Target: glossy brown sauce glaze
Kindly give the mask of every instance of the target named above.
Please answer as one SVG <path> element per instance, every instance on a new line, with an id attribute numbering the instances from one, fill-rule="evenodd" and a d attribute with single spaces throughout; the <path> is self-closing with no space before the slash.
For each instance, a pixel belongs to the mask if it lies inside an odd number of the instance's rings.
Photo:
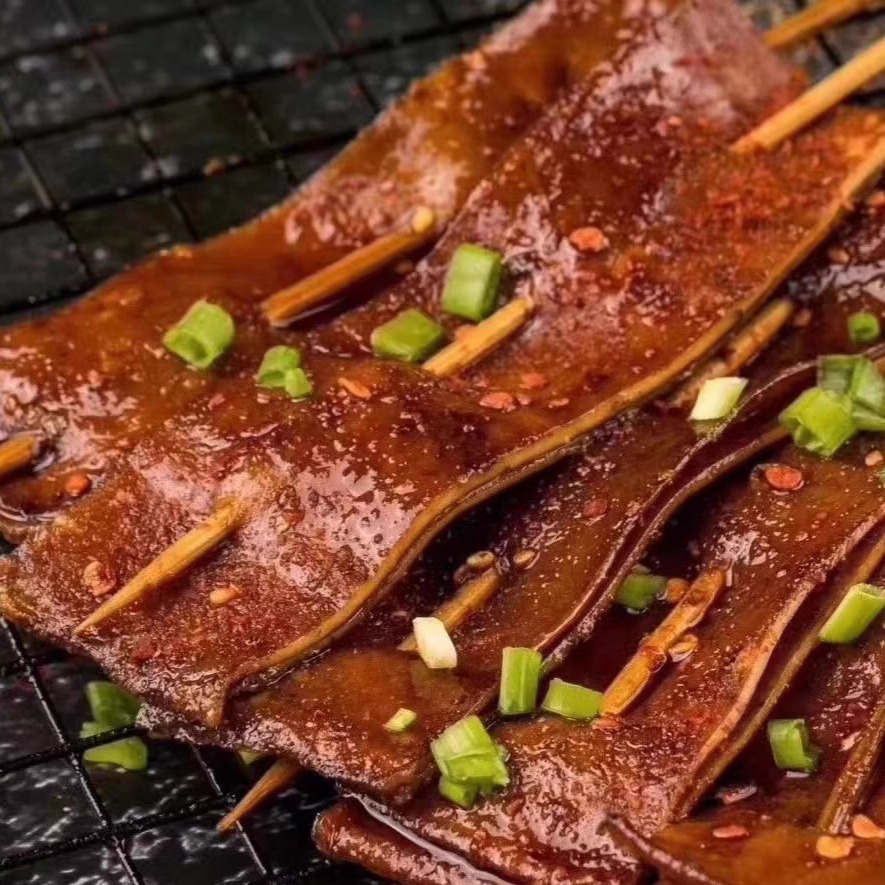
<path id="1" fill-rule="evenodd" d="M 623 3 L 601 0 L 540 0 L 472 53 L 450 61 L 416 85 L 290 199 L 248 225 L 196 247 L 172 248 L 113 279 L 80 303 L 36 321 L 4 329 L 0 338 L 0 429 L 4 435 L 41 430 L 48 441 L 47 454 L 38 472 L 5 481 L 0 493 L 4 531 L 16 540 L 35 517 L 49 518 L 83 487 L 83 473 L 94 488 L 113 474 L 113 463 L 171 416 L 185 415 L 194 400 L 223 393 L 230 378 L 252 376 L 265 348 L 280 341 L 304 347 L 306 328 L 288 333 L 269 330 L 257 311 L 261 300 L 409 221 L 417 206 L 432 207 L 441 227 L 450 221 L 476 184 L 493 169 L 505 149 L 531 126 L 563 89 L 585 76 L 611 54 L 635 24 Z M 210 373 L 189 371 L 159 345 L 163 333 L 200 297 L 223 305 L 238 319 L 238 337 L 235 350 Z M 398 277 L 390 272 L 360 287 L 357 297 L 367 297 L 389 286 Z"/>
<path id="2" fill-rule="evenodd" d="M 858 643 L 844 646 L 818 646 L 787 691 L 783 684 L 773 686 L 773 694 L 782 694 L 770 718 L 804 718 L 815 745 L 821 751 L 818 771 L 808 777 L 780 771 L 774 764 L 765 732 L 758 734 L 727 773 L 716 795 L 715 806 L 695 819 L 669 827 L 650 841 L 661 853 L 663 872 L 712 876 L 723 885 L 740 885 L 767 868 L 766 881 L 776 884 L 800 881 L 807 867 L 818 867 L 832 876 L 831 882 L 863 882 L 876 880 L 857 878 L 856 856 L 849 875 L 840 871 L 838 859 L 824 857 L 816 850 L 817 839 L 829 831 L 852 837 L 851 822 L 855 813 L 866 813 L 872 821 L 881 820 L 881 808 L 874 799 L 867 801 L 866 788 L 877 759 L 856 751 L 869 738 L 881 740 L 876 727 L 884 706 L 880 688 L 885 674 L 885 634 L 880 630 L 869 630 Z M 804 640 L 817 635 L 814 599 L 785 637 L 787 649 L 779 649 L 778 655 L 789 657 Z M 834 804 L 847 807 L 842 825 L 834 828 L 827 819 Z M 825 595 L 838 600 L 853 580 L 847 575 L 847 581 L 835 581 Z M 840 784 L 848 771 L 851 776 L 848 794 Z M 860 835 L 851 841 L 851 853 L 865 841 Z M 871 577 L 880 584 L 885 575 L 881 569 Z M 761 687 L 763 701 L 771 694 Z"/>
<path id="3" fill-rule="evenodd" d="M 717 773 L 745 724 L 771 695 L 783 694 L 786 664 L 794 659 L 823 604 L 853 579 L 844 543 L 855 525 L 864 528 L 882 517 L 876 462 L 859 451 L 823 463 L 788 446 L 764 456 L 764 462 L 792 463 L 805 474 L 801 492 L 779 497 L 757 468 L 746 480 L 732 480 L 724 493 L 713 490 L 678 535 L 669 534 L 657 549 L 673 573 L 691 570 L 732 559 L 732 585 L 698 630 L 699 650 L 676 667 L 672 663 L 639 706 L 612 732 L 549 720 L 502 726 L 499 737 L 522 757 L 510 767 L 519 784 L 489 805 L 463 813 L 430 796 L 400 823 L 423 839 L 421 846 L 385 829 L 351 801 L 330 813 L 319 825 L 319 844 L 337 858 L 358 860 L 396 881 L 413 883 L 460 881 L 469 865 L 446 877 L 451 861 L 440 862 L 435 852 L 454 850 L 470 861 L 515 881 L 617 882 L 621 873 L 607 868 L 608 835 L 596 835 L 604 814 L 615 813 L 650 833 L 672 815 L 688 812 Z M 875 200 L 841 233 L 831 248 L 790 284 L 791 293 L 814 311 L 756 362 L 750 375 L 763 376 L 793 360 L 830 352 L 852 352 L 845 319 L 853 311 L 877 308 L 880 283 L 885 277 L 885 233 Z M 881 643 L 877 632 L 861 647 L 816 652 L 806 665 L 799 688 L 783 697 L 777 716 L 808 716 L 831 754 L 820 784 L 783 778 L 775 780 L 780 798 L 762 800 L 765 812 L 783 800 L 798 823 L 808 823 L 818 812 L 845 759 L 851 737 L 881 703 L 878 694 Z M 599 624 L 582 649 L 566 660 L 562 675 L 602 689 L 622 665 L 626 648 L 634 647 L 654 625 L 646 617 L 628 624 L 616 608 Z M 770 790 L 772 773 L 764 737 L 747 754 Z M 696 856 L 700 824 L 689 839 L 667 842 L 677 861 Z M 714 855 L 741 856 L 740 842 L 707 839 Z M 868 876 L 871 848 L 863 846 L 855 869 Z M 810 522 L 839 521 L 828 540 Z M 699 543 L 699 561 L 684 557 L 687 539 Z M 813 583 L 828 589 L 794 608 Z M 807 854 L 791 854 L 805 863 L 796 880 L 810 874 Z M 801 498 L 812 483 L 819 486 L 813 501 Z M 856 506 L 858 493 L 868 500 L 850 516 L 845 508 Z M 706 837 L 715 827 L 715 818 L 702 824 Z M 703 873 L 716 873 L 714 862 L 701 867 Z M 863 443 L 875 453 L 875 436 Z M 734 882 L 763 881 L 751 876 Z M 764 865 L 750 866 L 756 876 Z"/>
<path id="4" fill-rule="evenodd" d="M 564 454 L 581 435 L 666 384 L 760 302 L 842 211 L 845 185 L 877 144 L 879 119 L 871 114 L 842 114 L 778 152 L 757 157 L 703 150 L 727 140 L 770 104 L 770 90 L 758 87 L 767 65 L 775 87 L 791 79 L 763 52 L 733 11 L 715 17 L 690 5 L 656 24 L 619 63 L 568 94 L 475 193 L 454 226 L 420 269 L 393 291 L 313 332 L 305 360 L 318 390 L 314 400 L 300 405 L 257 393 L 250 380 L 230 380 L 219 403 L 211 397 L 194 404 L 130 454 L 127 468 L 27 545 L 6 567 L 4 608 L 55 641 L 69 641 L 71 627 L 97 605 L 82 576 L 95 560 L 123 581 L 205 513 L 213 500 L 230 493 L 245 500 L 251 516 L 236 538 L 174 586 L 103 626 L 81 644 L 118 679 L 148 698 L 200 720 L 218 721 L 229 685 L 244 676 L 298 659 L 300 649 L 318 646 L 310 632 L 346 625 L 379 588 L 389 585 L 445 523 L 476 502 Z M 370 328 L 407 302 L 436 314 L 441 280 L 454 246 L 478 239 L 508 255 L 516 292 L 531 292 L 539 312 L 520 340 L 456 382 L 436 382 L 421 370 L 365 357 Z M 550 385 L 511 412 L 482 403 L 490 390 L 517 397 L 529 365 L 550 375 Z M 568 233 L 589 222 L 603 225 L 612 243 L 604 255 L 581 256 L 567 242 Z M 206 599 L 213 588 L 234 585 L 245 590 L 232 604 L 211 610 Z M 691 171 L 662 182 L 665 173 L 699 151 L 703 156 Z M 368 388 L 366 400 L 342 390 L 341 377 Z M 755 53 L 761 55 L 752 82 L 737 73 Z"/>
<path id="5" fill-rule="evenodd" d="M 507 646 L 534 646 L 561 657 L 575 640 L 591 632 L 624 576 L 641 559 L 665 519 L 689 497 L 753 454 L 766 422 L 787 401 L 762 390 L 760 408 L 744 407 L 740 421 L 718 438 L 701 439 L 682 413 L 651 407 L 608 424 L 586 441 L 582 454 L 502 496 L 464 520 L 436 542 L 405 581 L 340 647 L 259 695 L 234 702 L 221 732 L 189 727 L 181 718 L 153 709 L 145 719 L 152 728 L 193 740 L 284 753 L 360 789 L 394 798 L 410 792 L 428 771 L 428 741 L 456 718 L 486 708 L 497 687 L 502 649 Z M 847 317 L 858 310 L 877 310 L 876 285 L 885 264 L 885 228 L 877 196 L 846 226 L 837 239 L 783 289 L 803 307 L 794 326 L 744 371 L 757 387 L 784 370 L 824 354 L 856 351 L 849 337 Z M 410 630 L 412 617 L 431 613 L 465 576 L 465 562 L 472 553 L 491 551 L 503 582 L 492 598 L 452 635 L 460 657 L 457 671 L 430 672 L 411 655 L 394 648 Z M 415 710 L 420 720 L 407 735 L 392 735 L 382 726 L 400 706 Z M 796 386 L 784 383 L 784 397 L 793 398 Z M 579 617 L 582 629 L 567 633 Z"/>

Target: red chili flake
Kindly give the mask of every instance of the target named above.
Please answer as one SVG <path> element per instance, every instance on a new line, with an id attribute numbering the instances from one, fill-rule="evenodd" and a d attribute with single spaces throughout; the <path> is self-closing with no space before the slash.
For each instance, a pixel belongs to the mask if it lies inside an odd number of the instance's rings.
<path id="1" fill-rule="evenodd" d="M 156 653 L 156 648 L 151 640 L 144 639 L 138 641 L 133 647 L 131 653 L 131 658 L 134 663 L 139 664 L 143 664 L 152 658 Z"/>
<path id="2" fill-rule="evenodd" d="M 99 597 L 105 595 L 116 588 L 117 580 L 113 570 L 96 560 L 91 560 L 86 566 L 82 574 L 82 580 L 84 585 L 94 597 Z"/>
<path id="3" fill-rule="evenodd" d="M 603 498 L 594 498 L 589 501 L 583 509 L 583 515 L 586 519 L 593 520 L 599 519 L 606 514 L 609 508 L 609 501 Z"/>
<path id="4" fill-rule="evenodd" d="M 879 209 L 885 207 L 885 191 L 881 190 L 874 190 L 869 196 L 866 201 L 867 205 L 868 206 L 873 209 Z"/>
<path id="5" fill-rule="evenodd" d="M 742 785 L 723 788 L 717 794 L 717 796 L 723 804 L 728 805 L 735 804 L 745 800 L 756 794 L 758 788 L 754 785 Z"/>
<path id="6" fill-rule="evenodd" d="M 797 312 L 793 320 L 793 326 L 797 328 L 804 328 L 808 326 L 812 319 L 812 312 L 807 308 L 803 308 Z"/>
<path id="7" fill-rule="evenodd" d="M 722 840 L 732 840 L 743 839 L 749 836 L 749 832 L 745 826 L 734 825 L 727 825 L 715 828 L 712 832 L 713 837 Z"/>
<path id="8" fill-rule="evenodd" d="M 64 485 L 66 494 L 72 497 L 79 497 L 86 493 L 91 487 L 92 481 L 86 472 L 78 471 L 69 475 L 66 479 Z"/>
<path id="9" fill-rule="evenodd" d="M 771 464 L 764 468 L 764 475 L 765 479 L 771 487 L 778 491 L 786 492 L 798 490 L 804 485 L 804 478 L 802 472 L 790 466 L 780 464 Z"/>
<path id="10" fill-rule="evenodd" d="M 589 226 L 574 230 L 569 236 L 569 242 L 580 252 L 598 253 L 603 251 L 608 248 L 610 244 L 608 239 L 599 227 Z"/>
<path id="11" fill-rule="evenodd" d="M 854 836 L 863 839 L 875 839 L 880 840 L 885 839 L 885 830 L 867 816 L 863 814 L 855 814 L 851 821 L 851 829 Z"/>
<path id="12" fill-rule="evenodd" d="M 815 845 L 815 851 L 821 857 L 832 860 L 839 860 L 848 857 L 852 852 L 854 845 L 854 838 L 845 836 L 823 835 L 818 838 Z"/>
<path id="13" fill-rule="evenodd" d="M 483 396 L 480 400 L 480 405 L 487 408 L 504 411 L 512 411 L 515 407 L 515 399 L 512 394 L 504 391 L 494 391 Z"/>
<path id="14" fill-rule="evenodd" d="M 355 397 L 366 400 L 371 398 L 372 392 L 366 385 L 359 381 L 343 377 L 339 377 L 338 383 L 345 391 Z"/>
<path id="15" fill-rule="evenodd" d="M 522 388 L 526 390 L 538 390 L 544 388 L 548 383 L 548 379 L 543 374 L 536 372 L 526 372 L 521 375 L 520 383 Z"/>

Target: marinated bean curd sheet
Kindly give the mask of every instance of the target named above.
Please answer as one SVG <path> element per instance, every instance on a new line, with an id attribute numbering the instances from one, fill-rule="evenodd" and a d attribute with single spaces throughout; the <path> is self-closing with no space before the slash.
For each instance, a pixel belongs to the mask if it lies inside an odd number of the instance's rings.
<path id="1" fill-rule="evenodd" d="M 878 309 L 875 297 L 856 284 L 859 277 L 871 282 L 885 265 L 885 225 L 876 198 L 838 234 L 833 246 L 808 263 L 787 288 L 806 314 L 743 371 L 757 388 L 728 427 L 699 436 L 682 411 L 652 407 L 607 424 L 588 439 L 582 452 L 535 480 L 502 495 L 440 537 L 394 593 L 338 648 L 260 695 L 233 702 L 223 730 L 203 730 L 157 708 L 143 713 L 147 726 L 190 740 L 284 753 L 358 788 L 393 798 L 408 794 L 427 776 L 430 739 L 462 716 L 485 709 L 497 689 L 502 649 L 509 646 L 565 650 L 572 641 L 567 630 L 581 620 L 581 634 L 588 634 L 628 572 L 640 561 L 665 518 L 694 493 L 765 446 L 775 416 L 813 377 L 813 372 L 797 368 L 769 385 L 765 381 L 822 354 L 852 352 L 846 317 L 859 311 Z M 452 633 L 459 659 L 457 671 L 430 671 L 411 654 L 396 649 L 415 616 L 432 613 L 454 590 L 453 574 L 466 581 L 481 574 L 466 564 L 478 550 L 491 552 L 501 585 Z M 405 735 L 392 735 L 383 727 L 389 715 L 401 706 L 417 712 L 418 721 Z"/>
<path id="2" fill-rule="evenodd" d="M 260 310 L 260 301 L 387 233 L 408 226 L 418 206 L 431 208 L 441 229 L 453 217 L 476 184 L 492 170 L 508 146 L 531 126 L 568 84 L 579 81 L 665 8 L 586 0 L 540 0 L 473 52 L 445 63 L 365 129 L 354 142 L 287 201 L 246 226 L 199 246 L 173 248 L 110 280 L 84 301 L 40 319 L 3 329 L 0 339 L 0 429 L 3 435 L 40 431 L 47 441 L 38 471 L 5 478 L 0 494 L 3 531 L 17 541 L 35 518 L 49 518 L 73 497 L 112 474 L 114 462 L 170 417 L 186 414 L 195 399 L 223 396 L 228 378 L 253 376 L 267 347 L 281 342 L 306 347 L 308 323 L 292 332 L 270 330 Z M 193 371 L 161 346 L 162 335 L 200 298 L 227 308 L 238 324 L 234 347 L 208 372 Z M 363 284 L 350 297 L 370 297 L 399 278 L 388 271 Z M 772 89 L 786 86 L 772 75 Z"/>
<path id="3" fill-rule="evenodd" d="M 876 441 L 861 437 L 832 461 L 823 461 L 787 443 L 765 457 L 800 470 L 806 484 L 788 495 L 776 494 L 757 468 L 735 478 L 693 508 L 699 518 L 662 542 L 662 549 L 677 549 L 673 542 L 694 540 L 699 554 L 692 566 L 698 575 L 722 567 L 730 578 L 706 616 L 692 631 L 698 640 L 693 653 L 677 664 L 666 663 L 636 704 L 618 719 L 589 726 L 547 716 L 498 724 L 492 734 L 509 752 L 510 786 L 499 796 L 486 799 L 467 811 L 452 806 L 430 791 L 405 810 L 386 810 L 402 827 L 439 848 L 455 852 L 476 866 L 517 882 L 555 881 L 612 883 L 638 881 L 639 869 L 600 826 L 609 815 L 623 817 L 642 832 L 651 832 L 689 811 L 705 788 L 706 768 L 731 738 L 750 705 L 772 654 L 804 601 L 827 581 L 851 551 L 885 518 L 879 473 L 866 465 L 864 458 Z M 614 620 L 606 619 L 587 643 L 570 654 L 561 675 L 591 686 L 604 687 L 613 669 L 608 650 L 621 640 L 612 636 Z M 349 860 L 390 855 L 387 864 L 374 869 L 398 881 L 408 881 L 409 861 L 401 869 L 396 854 L 367 847 L 363 852 L 357 834 L 348 832 Z M 336 815 L 319 824 L 320 846 L 340 857 Z M 837 514 L 831 506 L 835 499 L 841 503 Z"/>
<path id="4" fill-rule="evenodd" d="M 659 391 L 757 305 L 838 219 L 848 196 L 878 163 L 879 120 L 873 113 L 845 112 L 794 140 L 789 149 L 752 157 L 704 149 L 731 140 L 770 99 L 759 75 L 770 67 L 775 85 L 785 79 L 732 9 L 685 7 L 612 68 L 571 91 L 480 187 L 450 232 L 418 271 L 393 291 L 314 333 L 340 342 L 330 354 L 315 346 L 306 357 L 317 395 L 297 409 L 279 397 L 256 397 L 251 381 L 231 380 L 224 386 L 225 405 L 203 398 L 141 444 L 115 478 L 37 536 L 5 567 L 3 609 L 42 634 L 92 654 L 121 682 L 148 699 L 197 719 L 217 724 L 229 686 L 246 676 L 293 663 L 360 612 L 371 597 L 401 574 L 436 532 L 466 508 L 565 454 L 578 438 L 639 399 Z M 417 368 L 357 356 L 377 322 L 409 303 L 432 313 L 451 254 L 459 243 L 478 239 L 508 256 L 517 294 L 531 292 L 538 314 L 521 339 L 455 382 L 439 382 Z M 245 524 L 226 546 L 171 586 L 72 643 L 71 631 L 97 604 L 84 582 L 86 570 L 113 568 L 118 585 L 193 525 L 214 501 L 233 494 L 245 503 Z M 530 366 L 552 380 L 529 405 L 502 411 L 482 404 L 490 390 L 515 397 Z M 566 241 L 567 234 L 587 222 L 604 224 L 611 245 L 604 255 L 579 255 Z M 212 609 L 207 596 L 220 586 L 243 591 L 229 604 Z M 680 161 L 701 152 L 690 172 L 664 180 Z M 341 389 L 342 376 L 369 391 L 366 399 Z M 758 54 L 751 84 L 742 72 Z"/>
<path id="5" fill-rule="evenodd" d="M 811 598 L 788 629 L 757 692 L 754 711 L 730 749 L 735 755 L 749 735 L 755 735 L 723 778 L 715 794 L 712 807 L 688 822 L 676 824 L 651 837 L 635 833 L 629 822 L 618 823 L 641 856 L 660 863 L 663 873 L 691 881 L 709 876 L 723 885 L 752 882 L 768 864 L 767 882 L 803 881 L 804 867 L 823 866 L 840 882 L 839 858 L 831 853 L 846 850 L 849 856 L 863 839 L 885 839 L 885 832 L 874 821 L 884 809 L 868 797 L 881 758 L 885 702 L 880 689 L 885 671 L 885 636 L 879 623 L 873 622 L 853 644 L 828 644 L 820 640 L 821 629 L 854 583 L 869 581 L 882 585 L 885 571 L 880 565 L 885 547 L 885 535 L 880 528 L 853 554 L 822 593 Z M 814 747 L 817 764 L 813 773 L 786 772 L 776 766 L 764 724 L 768 719 L 804 720 Z M 853 860 L 845 881 L 871 881 L 850 878 L 858 873 Z M 818 845 L 819 836 L 834 834 L 838 839 Z M 866 868 L 868 855 L 861 848 L 861 866 Z M 861 811 L 871 815 L 866 820 L 856 817 Z M 878 851 L 880 865 L 885 857 Z"/>
<path id="6" fill-rule="evenodd" d="M 396 800 L 410 796 L 431 772 L 429 740 L 466 714 L 484 710 L 498 689 L 502 649 L 508 646 L 535 647 L 548 651 L 574 642 L 567 629 L 580 621 L 581 633 L 587 633 L 611 603 L 613 595 L 668 518 L 686 499 L 769 444 L 779 412 L 813 381 L 813 366 L 791 371 L 748 399 L 733 422 L 701 439 L 682 413 L 647 409 L 606 425 L 587 441 L 584 453 L 505 495 L 440 539 L 405 580 L 348 638 L 344 644 L 257 695 L 232 702 L 221 730 L 205 730 L 156 709 L 144 715 L 144 725 L 194 741 L 282 753 L 353 786 Z M 478 542 L 494 553 L 501 586 L 461 626 L 451 631 L 458 654 L 457 670 L 430 670 L 414 655 L 396 647 L 410 630 L 412 617 L 434 611 L 453 590 L 452 574 L 462 573 Z M 383 723 L 400 706 L 417 712 L 418 720 L 405 735 L 390 735 Z M 530 564 L 519 566 L 521 552 L 531 554 Z M 469 570 L 464 580 L 480 579 L 480 572 Z"/>

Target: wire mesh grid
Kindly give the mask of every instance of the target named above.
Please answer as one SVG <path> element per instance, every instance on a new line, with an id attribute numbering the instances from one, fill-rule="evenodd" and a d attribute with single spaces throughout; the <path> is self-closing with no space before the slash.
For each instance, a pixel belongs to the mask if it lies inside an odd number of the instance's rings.
<path id="1" fill-rule="evenodd" d="M 65 302 L 147 253 L 175 242 L 200 239 L 226 229 L 277 201 L 319 167 L 382 106 L 442 58 L 469 47 L 495 22 L 525 4 L 523 0 L 41 0 L 0 0 L 0 315 L 6 320 Z M 232 836 L 220 837 L 213 827 L 254 780 L 258 773 L 227 753 L 151 739 L 148 771 L 124 774 L 81 761 L 85 748 L 135 731 L 131 729 L 81 741 L 78 728 L 89 715 L 82 687 L 97 674 L 90 664 L 49 648 L 0 620 L 0 885 L 44 882 L 155 885 L 279 882 L 371 883 L 371 876 L 323 861 L 314 851 L 308 835 L 314 816 L 334 798 L 334 789 L 319 778 L 306 778 Z M 883 19 L 868 15 L 801 50 L 799 61 L 819 76 L 882 33 Z M 774 5 L 766 0 L 750 10 L 764 23 L 794 10 L 790 0 Z M 879 100 L 885 83 L 867 91 Z"/>

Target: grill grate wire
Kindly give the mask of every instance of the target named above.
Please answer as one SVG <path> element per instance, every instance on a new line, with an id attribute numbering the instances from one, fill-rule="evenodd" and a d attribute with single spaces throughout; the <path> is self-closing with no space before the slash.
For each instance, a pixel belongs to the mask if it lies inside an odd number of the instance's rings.
<path id="1" fill-rule="evenodd" d="M 337 150 L 389 100 L 443 57 L 473 45 L 488 28 L 523 5 L 522 0 L 129 0 L 0 0 L 0 319 L 7 321 L 62 304 L 157 247 L 214 234 L 280 200 Z M 0 619 L 0 885 L 42 882 L 153 885 L 244 883 L 373 883 L 371 876 L 321 859 L 310 844 L 309 828 L 317 812 L 335 799 L 332 785 L 311 776 L 230 836 L 217 836 L 213 826 L 258 776 L 229 753 L 150 740 L 152 765 L 146 774 L 116 774 L 83 764 L 82 751 L 109 738 L 78 739 L 78 722 L 86 717 L 81 688 L 95 668 L 39 643 Z M 884 18 L 867 15 L 797 53 L 817 76 L 830 70 L 882 32 Z M 751 10 L 763 23 L 795 9 L 790 0 L 759 4 Z M 885 84 L 875 84 L 868 94 L 879 104 Z M 113 733 L 113 738 L 138 733 L 132 728 Z"/>

